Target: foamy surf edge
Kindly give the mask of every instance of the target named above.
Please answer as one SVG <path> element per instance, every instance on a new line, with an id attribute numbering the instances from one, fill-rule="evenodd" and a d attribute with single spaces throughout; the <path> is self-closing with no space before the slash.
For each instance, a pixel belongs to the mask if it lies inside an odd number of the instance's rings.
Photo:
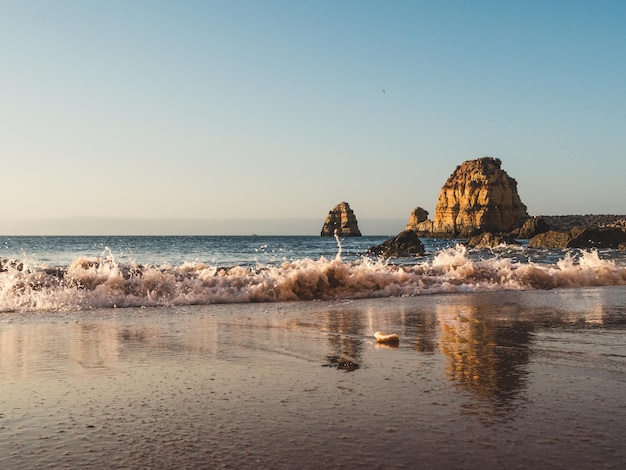
<path id="1" fill-rule="evenodd" d="M 626 267 L 617 265 L 614 261 L 601 259 L 597 251 L 571 251 L 554 264 L 523 263 L 507 257 L 473 259 L 462 244 L 437 253 L 431 261 L 426 260 L 413 265 L 395 265 L 387 261 L 365 257 L 355 262 L 345 263 L 339 255 L 332 259 L 321 258 L 286 261 L 278 266 L 235 267 L 224 268 L 201 263 L 185 263 L 179 266 L 164 265 L 144 266 L 135 263 L 120 265 L 111 254 L 97 258 L 79 257 L 65 269 L 30 268 L 26 262 L 3 261 L 0 274 L 0 312 L 76 311 L 103 308 L 114 308 L 213 304 L 222 303 L 276 302 L 425 295 L 429 294 L 622 285 L 626 284 Z"/>

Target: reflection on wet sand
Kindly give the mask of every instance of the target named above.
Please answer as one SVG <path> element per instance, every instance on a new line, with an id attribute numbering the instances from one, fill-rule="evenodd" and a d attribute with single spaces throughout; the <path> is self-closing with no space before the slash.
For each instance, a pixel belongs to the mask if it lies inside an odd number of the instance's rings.
<path id="1" fill-rule="evenodd" d="M 599 326 L 622 328 L 626 319 L 620 310 L 603 304 L 603 296 L 590 289 L 558 300 L 561 308 L 534 312 L 531 305 L 522 312 L 517 305 L 474 305 L 471 301 L 457 302 L 461 297 L 454 298 L 455 302 L 437 303 L 433 308 L 399 307 L 389 311 L 345 307 L 321 309 L 312 320 L 306 322 L 301 319 L 271 315 L 266 318 L 240 318 L 223 321 L 212 315 L 186 318 L 182 329 L 175 319 L 155 324 L 145 321 L 136 324 L 115 320 L 53 324 L 25 323 L 0 325 L 0 368 L 3 373 L 18 377 L 47 367 L 49 357 L 55 357 L 84 368 L 113 368 L 128 357 L 136 357 L 137 351 L 177 351 L 185 355 L 194 355 L 229 360 L 232 349 L 243 348 L 276 351 L 296 333 L 303 331 L 319 331 L 324 333 L 328 348 L 325 357 L 328 364 L 344 370 L 354 371 L 362 364 L 364 351 L 370 344 L 377 348 L 388 348 L 388 345 L 376 345 L 372 337 L 374 329 L 381 328 L 400 333 L 402 347 L 410 345 L 417 354 L 441 352 L 447 361 L 446 372 L 449 379 L 482 399 L 489 399 L 501 405 L 519 395 L 525 386 L 532 345 L 536 334 L 567 325 L 574 328 Z M 259 342 L 258 330 L 266 331 L 267 338 Z M 56 333 L 50 334 L 51 327 Z"/>
<path id="2" fill-rule="evenodd" d="M 196 307 L 153 310 L 105 311 L 71 320 L 59 316 L 43 321 L 1 318 L 0 333 L 0 468 L 42 468 L 54 461 L 58 467 L 104 466 L 119 468 L 182 467 L 285 468 L 356 467 L 389 468 L 388 456 L 393 453 L 395 468 L 414 468 L 416 460 L 429 468 L 465 467 L 468 461 L 483 468 L 518 466 L 570 468 L 580 461 L 570 453 L 574 444 L 581 450 L 588 468 L 609 456 L 616 469 L 626 462 L 620 431 L 624 419 L 623 390 L 625 363 L 626 290 L 605 290 L 605 294 L 589 291 L 431 297 L 360 302 Z M 400 335 L 398 347 L 377 345 L 372 334 L 379 330 Z M 346 373 L 327 372 L 319 365 L 325 364 Z"/>
<path id="3" fill-rule="evenodd" d="M 50 335 L 50 325 L 27 324 L 29 325 L 11 325 L 0 330 L 0 366 L 5 373 L 27 375 L 44 369 L 48 366 L 47 360 L 50 356 L 66 358 L 67 362 L 81 365 L 85 367 L 94 367 L 108 365 L 115 361 L 119 354 L 119 344 L 115 339 L 117 335 L 117 328 L 112 325 L 67 325 L 63 335 Z"/>
<path id="4" fill-rule="evenodd" d="M 420 312 L 420 315 L 415 315 L 407 316 L 406 328 L 410 331 L 414 332 L 414 348 L 417 352 L 424 353 L 431 353 L 437 351 L 438 337 L 439 333 L 438 324 L 438 317 L 436 311 L 428 311 Z"/>
<path id="5" fill-rule="evenodd" d="M 514 316 L 514 312 L 505 312 L 509 320 L 504 323 L 495 318 L 491 310 L 482 316 L 478 307 L 469 305 L 442 305 L 436 308 L 441 327 L 440 350 L 448 358 L 446 370 L 450 379 L 478 397 L 489 402 L 496 408 L 506 408 L 522 391 L 526 383 L 527 369 L 533 327 L 530 323 L 511 320 Z M 468 412 L 480 413 L 480 407 L 476 406 Z M 498 410 L 488 410 L 489 415 Z M 506 416 L 511 417 L 511 413 L 507 410 Z"/>
<path id="6" fill-rule="evenodd" d="M 363 349 L 364 333 L 364 319 L 361 311 L 348 309 L 339 311 L 327 311 L 322 315 L 321 320 L 324 330 L 328 332 L 327 339 L 330 351 L 326 356 L 329 365 L 336 367 L 340 370 L 351 372 L 359 368 L 361 360 L 361 354 Z"/>

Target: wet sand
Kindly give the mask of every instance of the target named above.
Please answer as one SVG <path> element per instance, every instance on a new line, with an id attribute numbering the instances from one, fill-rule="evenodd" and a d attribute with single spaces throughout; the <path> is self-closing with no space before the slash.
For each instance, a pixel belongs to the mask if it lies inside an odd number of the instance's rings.
<path id="1" fill-rule="evenodd" d="M 626 468 L 626 288 L 616 287 L 549 291 L 444 295 L 356 301 L 197 306 L 166 309 L 119 309 L 61 314 L 0 315 L 0 468 L 361 468 Z M 377 345 L 372 335 L 376 330 L 400 335 L 398 347 Z"/>

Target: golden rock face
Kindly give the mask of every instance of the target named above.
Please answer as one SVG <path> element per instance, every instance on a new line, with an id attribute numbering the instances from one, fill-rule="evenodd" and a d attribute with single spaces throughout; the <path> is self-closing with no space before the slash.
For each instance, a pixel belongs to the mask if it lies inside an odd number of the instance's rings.
<path id="1" fill-rule="evenodd" d="M 325 220 L 321 233 L 321 236 L 326 236 L 331 237 L 335 235 L 342 237 L 350 237 L 361 236 L 356 217 L 354 213 L 347 202 L 341 202 L 334 207 L 329 213 Z"/>
<path id="2" fill-rule="evenodd" d="M 520 227 L 528 216 L 526 206 L 521 202 L 517 189 L 517 182 L 501 169 L 501 160 L 489 157 L 467 161 L 457 167 L 441 189 L 433 221 L 421 221 L 413 229 L 423 234 L 427 231 L 430 236 L 449 237 L 465 237 L 486 231 L 495 232 L 509 232 Z"/>
<path id="3" fill-rule="evenodd" d="M 411 212 L 408 223 L 405 230 L 409 230 L 418 231 L 417 229 L 418 225 L 424 222 L 428 222 L 428 211 L 420 207 L 417 207 Z"/>
<path id="4" fill-rule="evenodd" d="M 451 235 L 466 236 L 486 231 L 497 232 L 508 232 L 519 228 L 527 216 L 526 207 L 521 201 L 517 191 L 517 182 L 501 169 L 501 160 L 485 157 L 476 160 L 466 161 L 456 169 L 443 186 L 437 203 L 433 225 L 433 233 L 447 233 Z"/>

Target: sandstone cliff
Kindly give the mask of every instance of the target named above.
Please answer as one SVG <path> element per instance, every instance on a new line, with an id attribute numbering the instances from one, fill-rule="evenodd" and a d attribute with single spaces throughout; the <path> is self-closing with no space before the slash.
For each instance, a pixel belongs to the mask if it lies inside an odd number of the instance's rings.
<path id="1" fill-rule="evenodd" d="M 325 221 L 321 232 L 321 236 L 333 237 L 336 234 L 342 237 L 356 237 L 361 236 L 356 217 L 354 213 L 347 202 L 341 202 L 334 207 L 329 213 Z"/>
<path id="2" fill-rule="evenodd" d="M 517 189 L 517 182 L 501 169 L 501 160 L 487 157 L 467 161 L 457 167 L 442 188 L 439 196 L 433 221 L 425 220 L 413 225 L 409 224 L 406 228 L 416 231 L 420 236 L 437 237 L 469 237 L 483 232 L 504 233 L 519 229 L 528 217 L 526 206 L 521 202 Z"/>

